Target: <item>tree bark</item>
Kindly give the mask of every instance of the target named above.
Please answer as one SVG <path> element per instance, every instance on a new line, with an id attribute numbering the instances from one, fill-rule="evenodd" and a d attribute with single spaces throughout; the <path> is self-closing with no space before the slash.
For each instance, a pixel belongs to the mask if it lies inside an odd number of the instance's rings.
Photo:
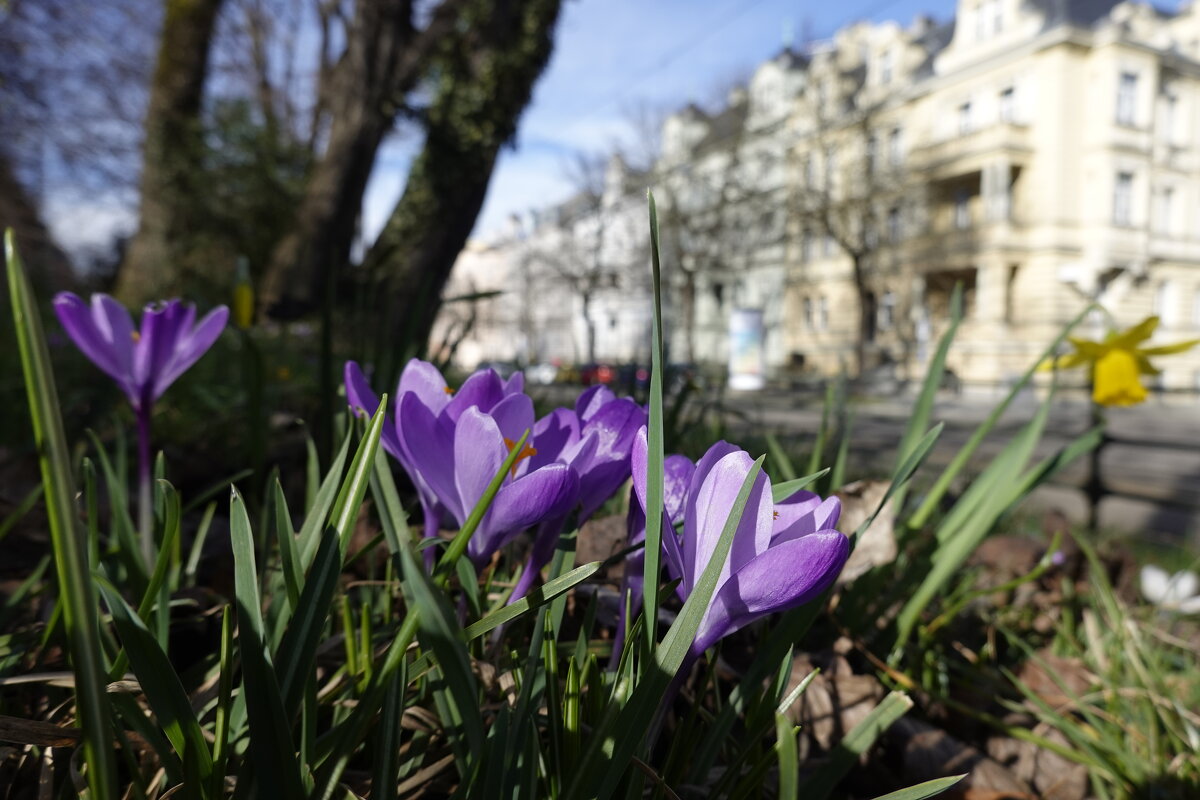
<path id="1" fill-rule="evenodd" d="M 404 192 L 364 262 L 364 273 L 376 288 L 372 293 L 379 318 L 378 332 L 397 355 L 406 342 L 412 349 L 423 349 L 439 307 L 441 293 L 457 257 L 471 231 L 484 200 L 499 150 L 513 136 L 520 115 L 528 103 L 534 83 L 549 60 L 561 0 L 471 0 L 464 13 L 463 33 L 441 49 L 434 65 L 439 78 L 428 113 L 426 141 L 410 170 Z M 385 376 L 398 365 L 380 365 Z"/>
<path id="2" fill-rule="evenodd" d="M 140 304 L 177 290 L 181 248 L 186 239 L 189 207 L 200 154 L 199 129 L 203 94 L 215 24 L 223 0 L 167 0 L 155 71 L 153 76 L 146 119 L 140 192 L 139 228 L 129 247 L 116 287 L 117 296 L 129 304 Z"/>
<path id="3" fill-rule="evenodd" d="M 423 31 L 412 25 L 413 3 L 387 0 L 357 0 L 354 19 L 347 32 L 346 50 L 321 85 L 321 97 L 329 124 L 327 145 L 314 166 L 292 228 L 273 251 L 262 288 L 260 309 L 272 317 L 291 318 L 313 310 L 326 290 L 329 272 L 347 263 L 365 189 L 382 140 L 392 128 L 402 99 L 426 72 L 431 55 L 458 23 L 464 0 L 442 0 Z"/>

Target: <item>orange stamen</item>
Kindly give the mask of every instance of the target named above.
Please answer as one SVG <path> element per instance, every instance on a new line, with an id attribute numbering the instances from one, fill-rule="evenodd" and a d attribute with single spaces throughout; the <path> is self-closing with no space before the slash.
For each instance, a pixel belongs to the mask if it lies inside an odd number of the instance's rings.
<path id="1" fill-rule="evenodd" d="M 526 444 L 518 455 L 511 468 L 511 475 L 515 478 L 517 467 L 521 460 L 533 456 L 537 454 L 537 450 L 528 444 Z M 504 442 L 510 453 L 517 446 L 515 441 L 505 437 Z"/>
<path id="2" fill-rule="evenodd" d="M 443 390 L 446 394 L 450 395 L 454 395 L 455 390 L 448 386 L 446 386 Z"/>
<path id="3" fill-rule="evenodd" d="M 135 343 L 140 341 L 141 337 L 140 332 L 134 329 L 131 333 L 131 338 Z"/>

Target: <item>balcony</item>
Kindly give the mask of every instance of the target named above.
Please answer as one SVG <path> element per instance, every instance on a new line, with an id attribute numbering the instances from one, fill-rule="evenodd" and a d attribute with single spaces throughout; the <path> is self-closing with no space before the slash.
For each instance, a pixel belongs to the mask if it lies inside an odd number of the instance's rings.
<path id="1" fill-rule="evenodd" d="M 978 128 L 965 134 L 915 147 L 912 153 L 913 166 L 925 172 L 935 181 L 982 170 L 985 163 L 994 159 L 997 153 L 1006 153 L 1014 164 L 1021 164 L 1033 153 L 1028 126 L 1012 123 L 999 123 Z"/>

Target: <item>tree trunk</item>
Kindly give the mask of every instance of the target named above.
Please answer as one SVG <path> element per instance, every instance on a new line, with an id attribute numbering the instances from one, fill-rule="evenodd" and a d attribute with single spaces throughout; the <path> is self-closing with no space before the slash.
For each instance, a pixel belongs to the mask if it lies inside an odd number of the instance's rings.
<path id="1" fill-rule="evenodd" d="M 158 56 L 152 81 L 145 125 L 145 138 L 140 189 L 139 228 L 131 243 L 119 275 L 116 292 L 125 303 L 140 304 L 177 290 L 182 246 L 187 237 L 188 209 L 193 193 L 200 152 L 200 114 L 215 23 L 224 0 L 167 0 Z"/>
<path id="2" fill-rule="evenodd" d="M 437 57 L 435 70 L 439 77 L 428 113 L 426 142 L 412 165 L 403 194 L 364 263 L 366 278 L 378 288 L 372 292 L 379 317 L 376 334 L 398 358 L 406 343 L 413 350 L 423 349 L 439 307 L 441 292 L 482 206 L 499 150 L 514 134 L 519 116 L 528 103 L 534 83 L 544 68 L 552 49 L 552 35 L 562 0 L 472 0 L 464 12 L 463 38 L 448 42 Z M 395 363 L 380 366 L 385 377 L 398 368 Z"/>
<path id="3" fill-rule="evenodd" d="M 278 243 L 268 265 L 260 296 L 262 313 L 279 318 L 292 318 L 313 310 L 324 295 L 330 270 L 336 270 L 348 261 L 365 189 L 383 139 L 393 126 L 400 102 L 426 72 L 430 57 L 459 22 L 464 0 L 444 0 L 436 7 L 426 27 L 419 31 L 412 25 L 412 3 L 392 0 L 357 0 L 354 20 L 348 28 L 345 52 L 323 82 L 321 94 L 329 124 L 328 143 L 313 168 L 290 232 Z"/>

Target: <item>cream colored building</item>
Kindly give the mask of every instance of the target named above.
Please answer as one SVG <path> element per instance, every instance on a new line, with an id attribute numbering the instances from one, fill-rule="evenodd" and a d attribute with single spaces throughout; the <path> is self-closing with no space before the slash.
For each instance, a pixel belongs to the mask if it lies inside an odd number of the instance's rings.
<path id="1" fill-rule="evenodd" d="M 648 176 L 610 169 L 603 203 L 580 215 L 568 204 L 538 214 L 539 222 L 487 249 L 466 252 L 456 281 L 483 257 L 492 282 L 511 293 L 474 332 L 470 352 L 482 358 L 583 360 L 580 297 L 560 281 L 513 292 L 531 252 L 585 253 L 601 229 L 610 240 L 596 249 L 615 275 L 645 275 L 645 185 L 654 187 L 660 206 L 669 358 L 722 366 L 727 359 L 729 318 L 738 308 L 762 311 L 768 376 L 778 380 L 855 368 L 859 325 L 867 332 L 864 363 L 914 379 L 920 375 L 946 322 L 954 285 L 964 285 L 968 307 L 949 366 L 967 386 L 1000 387 L 1020 374 L 1068 321 L 1094 300 L 1122 327 L 1155 312 L 1163 319 L 1156 343 L 1200 336 L 1200 9 L 1166 13 L 1145 5 L 1077 0 L 960 0 L 954 22 L 855 24 L 800 53 L 787 50 L 765 63 L 714 112 L 688 106 L 665 120 L 658 162 Z M 645 284 L 623 278 L 594 297 L 587 312 L 598 323 L 596 355 L 603 360 L 643 360 L 649 327 L 649 293 Z M 1200 389 L 1200 350 L 1162 361 L 1162 387 Z M 1078 331 L 1085 337 L 1103 332 L 1102 315 Z M 539 329 L 521 303 L 543 315 Z M 861 280 L 856 283 L 852 250 L 858 251 Z"/>
<path id="2" fill-rule="evenodd" d="M 1017 0 L 962 0 L 952 32 L 919 22 L 911 27 L 858 25 L 843 31 L 810 63 L 810 89 L 797 98 L 792 145 L 799 174 L 809 162 L 823 165 L 815 146 L 832 142 L 835 160 L 831 206 L 855 185 L 876 186 L 874 247 L 869 250 L 867 280 L 876 312 L 868 364 L 891 361 L 911 372 L 919 371 L 945 321 L 949 293 L 958 281 L 967 288 L 967 316 L 950 359 L 951 368 L 969 385 L 1002 385 L 1021 373 L 1068 320 L 1096 299 L 1122 327 L 1159 313 L 1161 342 L 1193 337 L 1200 328 L 1200 13 L 1188 7 L 1174 16 L 1132 3 L 1024 3 Z M 859 302 L 848 257 L 838 248 L 817 252 L 801 232 L 789 254 L 790 347 L 819 369 L 834 370 L 852 354 Z M 1200 389 L 1200 352 L 1164 360 L 1160 385 L 1175 389 Z M 1101 320 L 1092 320 L 1078 332 L 1084 336 L 1101 331 Z M 801 205 L 806 195 L 804 174 L 793 179 Z"/>

